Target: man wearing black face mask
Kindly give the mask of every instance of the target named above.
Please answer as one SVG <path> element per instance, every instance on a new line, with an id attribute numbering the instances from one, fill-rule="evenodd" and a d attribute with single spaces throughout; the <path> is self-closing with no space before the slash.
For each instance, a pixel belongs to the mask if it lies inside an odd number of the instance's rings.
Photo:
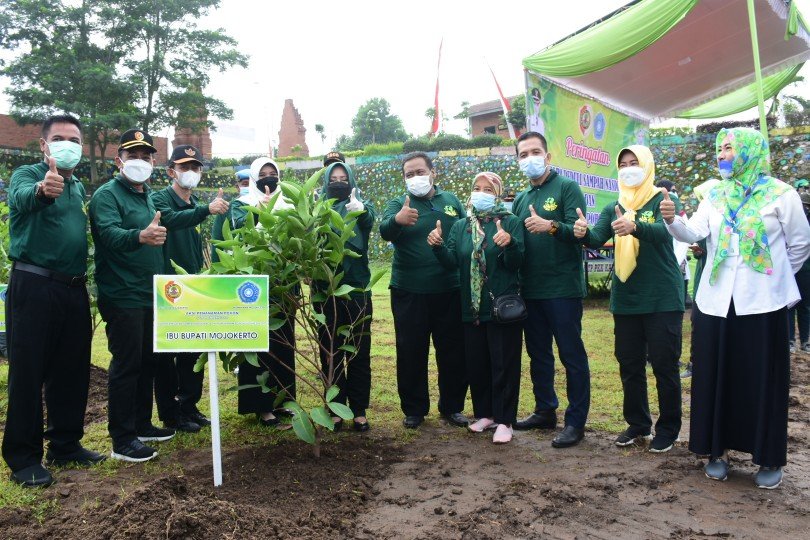
<path id="1" fill-rule="evenodd" d="M 322 328 L 320 333 L 322 370 L 325 374 L 334 373 L 333 383 L 341 390 L 335 401 L 345 404 L 347 399 L 354 416 L 353 428 L 357 431 L 367 431 L 370 427 L 365 415 L 369 403 L 371 379 L 370 357 L 372 301 L 370 292 L 352 292 L 349 299 L 331 298 L 315 308 L 326 316 L 326 329 Z M 375 220 L 375 211 L 369 202 L 361 200 L 351 169 L 342 162 L 334 162 L 328 166 L 324 175 L 324 183 L 320 198 L 334 199 L 333 209 L 343 216 L 351 212 L 362 212 L 357 218 L 354 237 L 347 241 L 347 247 L 359 254 L 358 258 L 345 257 L 342 263 L 343 278 L 342 283 L 365 290 L 371 280 L 368 258 L 369 236 Z M 349 344 L 355 347 L 356 353 L 352 354 L 339 350 L 347 341 L 336 331 L 340 326 L 353 324 L 365 317 L 369 319 L 354 327 Z M 342 420 L 338 417 L 332 417 L 338 430 L 342 425 Z M 324 351 L 336 351 L 332 357 Z"/>

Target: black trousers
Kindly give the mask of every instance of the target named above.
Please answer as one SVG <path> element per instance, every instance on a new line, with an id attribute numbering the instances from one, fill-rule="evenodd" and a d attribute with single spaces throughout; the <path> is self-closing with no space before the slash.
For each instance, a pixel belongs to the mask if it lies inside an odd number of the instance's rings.
<path id="1" fill-rule="evenodd" d="M 238 377 L 239 385 L 257 384 L 257 378 L 269 371 L 267 386 L 274 390 L 264 394 L 260 388 L 243 389 L 238 392 L 238 414 L 246 414 L 272 412 L 274 408 L 274 402 L 281 389 L 285 390 L 287 394 L 286 400 L 295 398 L 296 390 L 295 371 L 295 358 L 294 349 L 287 345 L 295 341 L 294 321 L 288 320 L 286 324 L 274 332 L 270 332 L 269 353 L 257 353 L 260 367 L 256 367 L 246 362 L 240 363 Z"/>
<path id="2" fill-rule="evenodd" d="M 319 329 L 320 354 L 322 371 L 328 377 L 331 369 L 333 383 L 341 390 L 334 401 L 345 404 L 347 401 L 355 417 L 365 416 L 369 402 L 371 382 L 371 361 L 370 357 L 371 341 L 371 318 L 359 324 L 354 323 L 365 317 L 371 317 L 373 312 L 371 294 L 361 298 L 343 299 L 332 298 L 315 308 L 326 316 L 326 326 Z M 352 340 L 348 341 L 336 331 L 343 325 L 353 325 Z M 351 345 L 357 349 L 356 354 L 338 349 L 345 344 Z"/>
<path id="3" fill-rule="evenodd" d="M 106 323 L 106 333 L 108 340 L 108 349 L 112 356 L 109 369 L 108 390 L 108 430 L 114 445 L 127 444 L 136 438 L 138 432 L 151 425 L 154 381 L 158 357 L 153 351 L 153 308 L 121 308 L 100 300 L 98 304 L 100 312 Z"/>
<path id="4" fill-rule="evenodd" d="M 48 440 L 50 450 L 57 455 L 63 455 L 78 449 L 84 433 L 84 420 L 88 393 L 92 328 L 88 295 L 85 286 L 71 287 L 42 276 L 15 270 L 11 274 L 6 297 L 6 330 L 9 356 L 7 416 L 2 445 L 2 455 L 11 470 L 17 471 L 42 462 L 43 452 L 43 437 Z M 42 395 L 44 386 L 48 428 L 43 432 Z"/>
<path id="5" fill-rule="evenodd" d="M 466 363 L 475 418 L 493 418 L 496 423 L 510 425 L 516 421 L 519 392 L 523 329 L 521 323 L 509 324 L 499 324 L 492 322 L 482 322 L 477 325 L 470 323 L 464 323 Z"/>
<path id="6" fill-rule="evenodd" d="M 619 365 L 624 395 L 623 413 L 630 430 L 638 435 L 651 433 L 652 424 L 648 400 L 646 372 L 646 365 L 648 358 L 655 376 L 659 403 L 659 417 L 656 423 L 655 434 L 674 439 L 678 437 L 681 426 L 681 383 L 678 364 L 681 353 L 682 325 L 683 312 L 672 311 L 635 315 L 614 315 L 615 352 Z"/>
<path id="7" fill-rule="evenodd" d="M 697 454 L 717 456 L 730 449 L 752 454 L 752 462 L 758 465 L 773 467 L 786 465 L 790 372 L 790 359 L 786 307 L 773 312 L 752 315 L 737 315 L 732 302 L 726 318 L 696 312 L 694 323 L 695 347 L 693 365 L 689 449 Z"/>
<path id="8" fill-rule="evenodd" d="M 177 420 L 180 415 L 189 415 L 197 412 L 197 404 L 201 398 L 203 389 L 204 372 L 194 372 L 194 366 L 201 353 L 169 353 L 158 355 L 155 379 L 155 400 L 160 421 L 170 421 Z"/>
<path id="9" fill-rule="evenodd" d="M 468 384 L 466 376 L 463 329 L 461 321 L 460 292 L 456 291 L 431 294 L 412 293 L 399 289 L 391 288 L 391 307 L 395 326 L 397 362 L 397 385 L 403 413 L 407 416 L 425 416 L 429 412 L 430 404 L 428 384 L 428 355 L 431 336 L 435 350 L 438 373 L 439 399 L 438 407 L 440 414 L 451 414 L 463 411 Z"/>

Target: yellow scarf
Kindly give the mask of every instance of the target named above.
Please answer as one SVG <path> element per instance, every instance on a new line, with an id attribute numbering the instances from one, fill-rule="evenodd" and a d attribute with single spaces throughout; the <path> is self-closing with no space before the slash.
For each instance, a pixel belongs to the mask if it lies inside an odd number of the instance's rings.
<path id="1" fill-rule="evenodd" d="M 624 210 L 624 216 L 631 222 L 635 222 L 636 212 L 641 208 L 660 191 L 655 185 L 655 166 L 652 153 L 646 146 L 638 145 L 630 145 L 618 153 L 617 162 L 625 150 L 633 153 L 638 160 L 640 166 L 644 171 L 645 177 L 642 183 L 635 187 L 628 187 L 619 180 L 619 203 Z M 620 282 L 626 282 L 636 267 L 636 261 L 639 250 L 639 241 L 634 235 L 627 235 L 622 237 L 616 236 L 614 240 L 615 249 L 614 258 L 614 270 Z"/>

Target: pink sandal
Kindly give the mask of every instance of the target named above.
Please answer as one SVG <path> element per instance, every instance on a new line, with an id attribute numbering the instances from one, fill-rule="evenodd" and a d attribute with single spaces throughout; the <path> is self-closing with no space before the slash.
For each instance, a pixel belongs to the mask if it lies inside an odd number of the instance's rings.
<path id="1" fill-rule="evenodd" d="M 504 424 L 498 424 L 494 435 L 493 436 L 493 443 L 498 444 L 505 444 L 511 441 L 513 433 L 512 427 Z"/>
<path id="2" fill-rule="evenodd" d="M 495 429 L 497 425 L 492 418 L 480 418 L 475 422 L 469 425 L 468 426 L 468 430 L 474 433 L 481 433 L 488 429 Z"/>

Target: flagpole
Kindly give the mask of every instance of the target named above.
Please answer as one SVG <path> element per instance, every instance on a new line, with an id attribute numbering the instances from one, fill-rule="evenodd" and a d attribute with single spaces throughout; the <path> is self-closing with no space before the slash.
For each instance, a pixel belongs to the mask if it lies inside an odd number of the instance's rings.
<path id="1" fill-rule="evenodd" d="M 767 144 L 768 140 L 768 131 L 764 105 L 764 92 L 763 88 L 759 52 L 757 29 L 755 11 L 754 0 L 747 0 L 748 8 L 749 22 L 751 37 L 757 93 L 760 124 L 760 130 Z"/>
<path id="2" fill-rule="evenodd" d="M 432 135 L 437 135 L 441 127 L 441 115 L 439 105 L 439 89 L 440 71 L 441 55 L 443 43 L 443 38 L 441 38 L 437 64 L 437 73 L 434 103 L 434 116 L 431 131 Z"/>

